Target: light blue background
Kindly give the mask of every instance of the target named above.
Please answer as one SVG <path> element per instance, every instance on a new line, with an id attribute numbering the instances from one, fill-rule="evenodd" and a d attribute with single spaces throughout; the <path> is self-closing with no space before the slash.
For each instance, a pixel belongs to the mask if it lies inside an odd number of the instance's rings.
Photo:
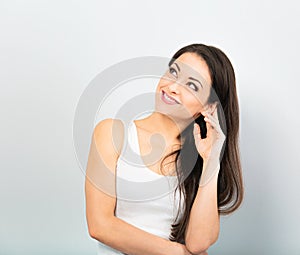
<path id="1" fill-rule="evenodd" d="M 231 216 L 222 218 L 221 232 L 218 242 L 210 248 L 209 254 L 221 255 L 244 254 L 284 254 L 295 255 L 300 254 L 299 159 L 299 91 L 298 75 L 299 71 L 299 3 L 294 1 L 168 1 L 77 1 L 12 0 L 0 2 L 0 82 L 1 86 L 0 99 L 0 156 L 0 254 L 87 254 L 96 254 L 96 241 L 89 237 L 85 219 L 84 176 L 76 160 L 72 139 L 72 125 L 76 105 L 81 94 L 88 84 L 100 71 L 122 60 L 148 55 L 169 57 L 182 46 L 195 42 L 207 43 L 221 48 L 231 60 L 235 68 L 241 112 L 241 149 L 245 189 L 245 199 L 241 208 Z"/>

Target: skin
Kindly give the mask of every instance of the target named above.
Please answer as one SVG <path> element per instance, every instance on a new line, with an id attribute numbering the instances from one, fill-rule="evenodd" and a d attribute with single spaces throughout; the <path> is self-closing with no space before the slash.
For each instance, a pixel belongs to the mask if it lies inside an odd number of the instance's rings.
<path id="1" fill-rule="evenodd" d="M 155 111 L 148 117 L 136 122 L 142 128 L 146 130 L 150 133 L 157 133 L 162 134 L 168 144 L 174 142 L 181 131 L 197 117 L 204 111 L 208 109 L 206 103 L 211 86 L 211 80 L 208 67 L 205 61 L 200 57 L 194 53 L 183 53 L 171 66 L 172 70 L 167 70 L 163 77 L 160 80 L 157 86 L 156 91 Z M 163 90 L 169 95 L 181 103 L 180 104 L 174 105 L 166 105 L 161 99 L 161 94 Z M 192 77 L 202 82 L 203 88 L 199 84 L 199 83 L 187 78 Z M 193 89 L 195 86 L 199 88 L 197 92 Z M 180 69 L 180 71 L 178 70 L 177 65 Z M 190 84 L 191 81 L 194 85 Z"/>
<path id="2" fill-rule="evenodd" d="M 138 132 L 141 154 L 145 156 L 144 163 L 150 169 L 160 174 L 174 175 L 175 165 L 169 162 L 174 161 L 175 157 L 170 157 L 165 161 L 166 169 L 158 170 L 163 157 L 177 148 L 182 142 L 176 138 L 193 120 L 206 110 L 213 110 L 213 105 L 207 106 L 206 102 L 210 93 L 211 81 L 209 70 L 205 61 L 195 53 L 185 53 L 178 57 L 161 78 L 156 88 L 155 111 L 150 115 L 143 119 L 134 121 L 138 128 Z M 170 96 L 180 102 L 180 104 L 172 105 L 168 105 L 161 99 L 162 91 L 166 92 Z M 196 78 L 199 82 L 189 79 L 189 77 Z M 198 83 L 201 82 L 202 86 Z M 157 153 L 159 151 L 162 153 Z"/>
<path id="3" fill-rule="evenodd" d="M 188 255 L 194 254 L 205 255 L 209 246 L 217 240 L 219 229 L 219 217 L 217 209 L 217 180 L 218 174 L 214 174 L 207 185 L 199 186 L 197 195 L 191 211 L 191 215 L 186 232 L 186 245 L 166 240 L 142 230 L 114 216 L 114 212 L 116 204 L 115 183 L 115 172 L 117 161 L 121 151 L 124 131 L 121 120 L 105 119 L 95 127 L 88 160 L 85 185 L 86 203 L 86 214 L 89 232 L 93 238 L 125 253 L 140 255 L 144 254 L 155 255 L 161 254 Z M 204 60 L 194 53 L 184 53 L 175 61 L 182 71 L 166 72 L 159 82 L 156 91 L 156 99 L 155 112 L 146 118 L 134 121 L 137 127 L 140 147 L 142 156 L 150 153 L 164 144 L 164 150 L 160 157 L 153 158 L 148 162 L 143 161 L 150 169 L 161 174 L 158 168 L 161 158 L 181 143 L 177 138 L 178 134 L 195 118 L 201 113 L 206 116 L 208 131 L 206 139 L 201 139 L 200 129 L 195 126 L 194 131 L 195 142 L 199 153 L 204 159 L 203 173 L 214 171 L 218 165 L 215 157 L 211 157 L 211 152 L 218 154 L 218 149 L 224 137 L 220 134 L 216 112 L 216 106 L 206 104 L 211 84 L 209 70 Z M 177 105 L 167 105 L 159 98 L 163 90 L 181 103 Z M 193 90 L 194 86 L 188 83 L 190 75 L 201 81 L 203 88 L 197 83 L 193 83 L 199 87 L 198 91 Z M 159 134 L 154 142 L 150 146 L 150 139 L 153 134 Z M 108 184 L 110 192 L 104 192 L 103 181 Z"/>

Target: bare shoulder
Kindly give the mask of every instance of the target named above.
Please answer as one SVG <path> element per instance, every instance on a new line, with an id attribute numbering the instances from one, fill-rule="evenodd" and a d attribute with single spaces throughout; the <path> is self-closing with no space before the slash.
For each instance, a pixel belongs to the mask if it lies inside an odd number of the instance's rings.
<path id="1" fill-rule="evenodd" d="M 122 122 L 118 120 L 108 119 L 102 120 L 95 126 L 92 137 L 86 171 L 87 183 L 87 187 L 91 193 L 100 193 L 96 189 L 105 190 L 109 190 L 109 194 L 115 194 L 115 177 L 117 161 L 120 154 L 119 153 L 122 147 Z M 91 187 L 93 184 L 94 188 Z"/>
<path id="2" fill-rule="evenodd" d="M 102 145 L 108 146 L 105 148 L 113 148 L 115 153 L 119 156 L 123 145 L 124 135 L 124 125 L 123 121 L 119 119 L 108 118 L 102 120 L 98 122 L 94 129 L 93 136 L 94 139 L 97 146 L 104 146 Z"/>

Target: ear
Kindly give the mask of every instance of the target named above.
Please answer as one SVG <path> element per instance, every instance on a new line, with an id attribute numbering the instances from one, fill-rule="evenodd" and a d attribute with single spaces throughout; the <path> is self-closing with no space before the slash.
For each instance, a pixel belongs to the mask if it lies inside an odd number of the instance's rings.
<path id="1" fill-rule="evenodd" d="M 205 112 L 211 109 L 211 104 L 206 104 L 203 108 L 199 113 L 199 115 L 203 113 L 201 112 Z"/>
<path id="2" fill-rule="evenodd" d="M 212 113 L 217 106 L 218 102 L 215 102 L 207 104 L 201 112 L 207 111 L 211 113 Z"/>

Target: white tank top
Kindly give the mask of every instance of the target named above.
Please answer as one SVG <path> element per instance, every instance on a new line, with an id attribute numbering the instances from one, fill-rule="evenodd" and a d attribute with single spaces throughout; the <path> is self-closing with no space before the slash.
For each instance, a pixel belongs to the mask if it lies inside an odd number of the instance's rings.
<path id="1" fill-rule="evenodd" d="M 154 172 L 144 165 L 140 153 L 140 149 L 138 140 L 137 129 L 133 120 L 128 124 L 127 139 L 128 143 L 123 143 L 122 151 L 118 159 L 116 169 L 116 192 L 117 196 L 116 205 L 115 216 L 143 230 L 168 240 L 171 232 L 171 225 L 174 221 L 179 209 L 179 218 L 183 214 L 184 200 L 183 193 L 181 196 L 181 203 L 179 206 L 179 188 L 175 194 L 175 189 L 178 182 L 176 176 L 164 176 Z M 122 253 L 106 245 L 101 242 L 97 241 L 97 247 L 98 255 L 117 255 Z M 127 127 L 124 124 L 125 132 Z"/>

